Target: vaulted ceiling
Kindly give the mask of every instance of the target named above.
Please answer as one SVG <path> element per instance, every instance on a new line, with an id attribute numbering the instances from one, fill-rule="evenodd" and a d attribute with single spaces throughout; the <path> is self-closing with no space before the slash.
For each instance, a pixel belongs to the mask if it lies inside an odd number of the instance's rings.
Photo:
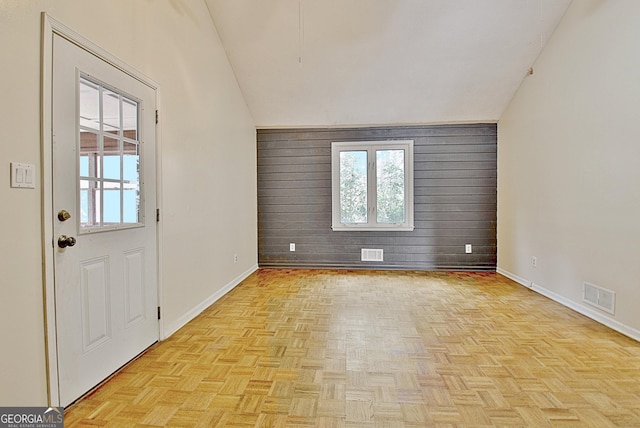
<path id="1" fill-rule="evenodd" d="M 209 9 L 250 110 L 258 127 L 341 126 L 358 125 L 419 124 L 497 121 L 562 17 L 572 0 L 206 0 Z"/>

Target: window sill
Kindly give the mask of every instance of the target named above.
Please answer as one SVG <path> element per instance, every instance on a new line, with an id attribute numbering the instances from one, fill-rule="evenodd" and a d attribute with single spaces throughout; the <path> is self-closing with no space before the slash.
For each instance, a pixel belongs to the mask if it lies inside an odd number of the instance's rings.
<path id="1" fill-rule="evenodd" d="M 342 225 L 337 226 L 332 226 L 332 230 L 335 232 L 350 231 L 365 231 L 369 232 L 394 231 L 412 231 L 415 229 L 413 225 L 408 226 L 404 225 L 396 226 L 385 226 L 373 227 L 366 225 L 354 225 L 350 226 Z"/>

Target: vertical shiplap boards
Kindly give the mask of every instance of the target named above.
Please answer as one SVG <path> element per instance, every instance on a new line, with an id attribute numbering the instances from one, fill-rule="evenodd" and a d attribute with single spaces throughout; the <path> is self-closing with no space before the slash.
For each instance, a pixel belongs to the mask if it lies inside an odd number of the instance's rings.
<path id="1" fill-rule="evenodd" d="M 261 267 L 325 267 L 362 269 L 467 270 L 496 270 L 497 126 L 493 124 L 468 125 L 407 126 L 339 129 L 266 129 L 257 131 L 258 197 L 258 262 Z M 331 231 L 331 142 L 394 140 L 414 140 L 414 203 L 415 229 L 411 231 Z M 384 262 L 361 261 L 362 248 L 384 250 Z M 472 254 L 465 253 L 465 244 L 472 244 Z M 295 243 L 295 251 L 290 251 L 290 243 Z"/>

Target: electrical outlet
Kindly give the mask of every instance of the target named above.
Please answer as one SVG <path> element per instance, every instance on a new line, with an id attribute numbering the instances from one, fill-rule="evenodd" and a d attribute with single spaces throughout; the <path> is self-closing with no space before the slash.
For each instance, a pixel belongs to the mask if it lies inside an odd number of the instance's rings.
<path id="1" fill-rule="evenodd" d="M 532 259 L 531 263 L 533 268 L 537 267 L 537 257 L 533 256 Z"/>
<path id="2" fill-rule="evenodd" d="M 465 244 L 465 253 L 469 254 L 472 253 L 472 244 Z"/>
<path id="3" fill-rule="evenodd" d="M 238 263 L 238 254 L 234 254 L 234 263 Z"/>
<path id="4" fill-rule="evenodd" d="M 296 250 L 296 244 L 294 243 L 290 243 L 290 250 L 291 252 L 295 252 Z"/>

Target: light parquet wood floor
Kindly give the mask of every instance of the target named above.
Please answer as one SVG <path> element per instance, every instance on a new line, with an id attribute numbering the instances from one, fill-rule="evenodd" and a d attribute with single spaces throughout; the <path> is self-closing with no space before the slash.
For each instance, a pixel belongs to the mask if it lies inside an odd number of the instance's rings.
<path id="1" fill-rule="evenodd" d="M 640 344 L 559 305 L 495 273 L 391 272 L 268 269 L 256 272 L 169 339 L 157 345 L 65 412 L 66 426 L 151 427 L 164 426 L 187 427 L 484 427 L 640 427 Z"/>

